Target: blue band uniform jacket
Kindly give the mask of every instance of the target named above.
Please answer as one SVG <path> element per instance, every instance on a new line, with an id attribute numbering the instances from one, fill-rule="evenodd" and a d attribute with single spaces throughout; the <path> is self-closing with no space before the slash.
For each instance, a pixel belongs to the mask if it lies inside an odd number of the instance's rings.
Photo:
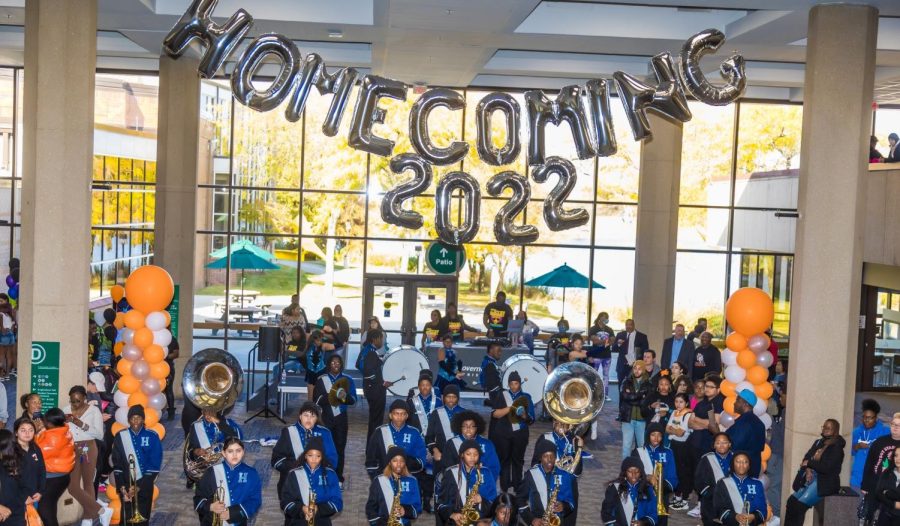
<path id="1" fill-rule="evenodd" d="M 549 473 L 544 470 L 541 464 L 537 464 L 527 471 L 516 491 L 519 516 L 525 520 L 526 524 L 531 524 L 532 520 L 543 518 L 549 498 L 554 489 L 558 487 L 557 501 L 562 505 L 562 511 L 557 514 L 563 526 L 575 526 L 577 518 L 575 514 L 576 504 L 574 492 L 575 476 L 555 466 Z"/>
<path id="2" fill-rule="evenodd" d="M 310 469 L 309 465 L 305 463 L 289 473 L 285 480 L 284 487 L 280 495 L 281 508 L 286 517 L 285 526 L 306 526 L 307 522 L 302 507 L 309 504 L 310 491 L 314 492 L 317 509 L 315 520 L 316 526 L 331 526 L 331 517 L 343 510 L 343 503 L 340 485 L 337 475 L 332 469 L 320 466 L 314 470 Z"/>
<path id="3" fill-rule="evenodd" d="M 716 517 L 725 526 L 739 526 L 736 515 L 742 512 L 744 502 L 749 502 L 749 512 L 754 515 L 754 519 L 750 522 L 750 526 L 765 524 L 765 519 L 767 515 L 767 506 L 764 488 L 760 480 L 747 476 L 742 478 L 733 473 L 718 482 L 714 490 L 714 502 Z"/>
<path id="4" fill-rule="evenodd" d="M 371 526 L 383 526 L 387 524 L 395 493 L 398 487 L 398 480 L 381 474 L 371 481 L 368 498 L 366 504 L 366 516 Z M 422 513 L 422 505 L 420 491 L 416 478 L 412 476 L 402 476 L 399 481 L 400 497 L 400 503 L 404 510 L 404 515 L 401 519 L 401 524 L 408 525 Z"/>
<path id="5" fill-rule="evenodd" d="M 381 426 L 374 431 L 370 439 L 367 450 L 365 463 L 370 479 L 374 479 L 377 475 L 383 471 L 389 461 L 387 454 L 388 449 L 392 444 L 405 449 L 407 469 L 412 473 L 417 473 L 424 469 L 426 454 L 425 441 L 418 429 L 407 424 L 399 429 L 395 429 L 392 423 L 388 423 Z"/>
<path id="6" fill-rule="evenodd" d="M 608 485 L 601 508 L 601 518 L 605 526 L 632 526 L 632 520 L 637 520 L 640 526 L 655 526 L 658 522 L 656 495 L 653 489 L 649 484 L 640 482 L 633 486 L 624 481 L 625 489 L 620 493 L 620 483 L 612 483 Z"/>
<path id="7" fill-rule="evenodd" d="M 463 465 L 458 464 L 448 468 L 443 472 L 440 492 L 437 498 L 437 515 L 444 524 L 449 524 L 451 515 L 460 511 L 465 504 L 469 491 L 479 477 L 481 478 L 478 494 L 482 497 L 482 502 L 477 509 L 482 517 L 490 516 L 494 500 L 497 498 L 497 483 L 491 472 L 484 468 L 475 467 L 468 472 Z"/>
<path id="8" fill-rule="evenodd" d="M 262 490 L 260 478 L 256 470 L 242 462 L 231 468 L 226 461 L 222 462 L 205 472 L 198 484 L 194 500 L 194 504 L 202 526 L 208 526 L 212 524 L 215 514 L 209 509 L 221 483 L 225 491 L 225 503 L 229 512 L 229 520 L 223 525 L 245 526 L 260 508 L 262 501 Z"/>
<path id="9" fill-rule="evenodd" d="M 282 429 L 281 434 L 272 451 L 271 466 L 279 472 L 278 492 L 281 492 L 287 475 L 297 464 L 306 447 L 308 436 L 321 436 L 324 446 L 324 460 L 331 466 L 337 466 L 338 457 L 331 431 L 324 426 L 317 424 L 308 432 L 299 422 Z"/>

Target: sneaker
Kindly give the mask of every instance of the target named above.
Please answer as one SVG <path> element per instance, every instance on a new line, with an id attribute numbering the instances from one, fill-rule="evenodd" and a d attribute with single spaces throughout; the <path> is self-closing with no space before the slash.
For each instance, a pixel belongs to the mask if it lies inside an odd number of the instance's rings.
<path id="1" fill-rule="evenodd" d="M 691 517 L 698 518 L 701 516 L 700 508 L 700 504 L 698 503 L 695 507 L 688 511 L 687 515 Z"/>
<path id="2" fill-rule="evenodd" d="M 612 398 L 608 396 L 605 397 L 605 402 L 612 402 Z"/>
<path id="3" fill-rule="evenodd" d="M 688 510 L 689 506 L 688 502 L 684 500 L 679 498 L 670 506 L 670 509 L 676 511 L 683 511 Z"/>
<path id="4" fill-rule="evenodd" d="M 101 512 L 100 517 L 100 521 L 102 526 L 109 526 L 111 519 L 113 515 L 113 508 L 105 507 Z"/>

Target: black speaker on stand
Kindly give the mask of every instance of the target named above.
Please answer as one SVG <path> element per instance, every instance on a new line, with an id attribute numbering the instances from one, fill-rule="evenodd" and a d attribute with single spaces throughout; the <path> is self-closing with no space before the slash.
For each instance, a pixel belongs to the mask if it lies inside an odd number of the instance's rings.
<path id="1" fill-rule="evenodd" d="M 265 380 L 264 387 L 264 407 L 256 413 L 245 420 L 245 424 L 258 417 L 267 418 L 273 417 L 285 424 L 287 423 L 273 411 L 269 409 L 270 384 L 269 379 L 271 363 L 280 361 L 283 344 L 281 327 L 276 326 L 261 326 L 259 331 L 258 348 L 258 356 L 257 361 L 266 362 Z"/>

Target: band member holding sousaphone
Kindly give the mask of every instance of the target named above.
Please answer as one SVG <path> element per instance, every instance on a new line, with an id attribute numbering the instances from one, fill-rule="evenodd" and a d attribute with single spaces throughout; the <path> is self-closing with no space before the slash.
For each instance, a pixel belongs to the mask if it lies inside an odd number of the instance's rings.
<path id="1" fill-rule="evenodd" d="M 662 503 L 665 508 L 668 496 L 678 485 L 678 480 L 673 451 L 663 445 L 664 425 L 660 423 L 651 423 L 647 429 L 647 439 L 645 445 L 632 451 L 631 457 L 640 461 L 645 473 L 649 473 L 648 479 L 652 485 L 657 495 L 662 495 Z M 665 526 L 669 523 L 667 514 L 663 514 L 663 510 L 658 510 L 659 515 L 656 525 Z"/>
<path id="2" fill-rule="evenodd" d="M 732 459 L 732 470 L 731 474 L 717 482 L 714 491 L 714 503 L 716 516 L 723 526 L 754 526 L 766 524 L 767 506 L 764 486 L 761 481 L 750 476 L 751 462 L 749 454 L 738 450 Z"/>
<path id="3" fill-rule="evenodd" d="M 194 504 L 202 526 L 225 525 L 246 526 L 262 504 L 261 482 L 257 471 L 243 462 L 245 449 L 243 444 L 239 438 L 232 436 L 225 439 L 223 446 L 223 455 L 224 461 L 207 470 L 199 481 L 194 498 Z"/>
<path id="4" fill-rule="evenodd" d="M 564 424 L 554 419 L 552 431 L 545 433 L 539 437 L 538 442 L 542 439 L 549 441 L 555 445 L 557 454 L 557 461 L 564 459 L 572 464 L 561 468 L 565 469 L 577 477 L 583 472 L 583 463 L 580 455 L 577 455 L 578 450 L 583 450 L 584 443 L 584 439 L 573 431 L 576 429 L 571 425 Z M 541 461 L 536 448 L 531 460 L 531 465 L 536 465 Z"/>
<path id="5" fill-rule="evenodd" d="M 494 443 L 501 464 L 500 489 L 505 492 L 512 488 L 516 488 L 521 481 L 523 472 L 525 452 L 529 441 L 529 425 L 535 421 L 534 405 L 529 394 L 521 390 L 521 376 L 515 371 L 508 376 L 508 389 L 502 391 L 495 396 L 492 402 L 492 418 L 496 420 L 492 435 L 488 438 Z"/>
<path id="6" fill-rule="evenodd" d="M 370 485 L 368 499 L 366 503 L 366 515 L 370 525 L 375 526 L 407 526 L 422 513 L 422 505 L 420 492 L 416 478 L 410 474 L 406 466 L 406 452 L 398 446 L 391 446 L 387 454 L 389 462 L 381 474 L 374 478 Z"/>
<path id="7" fill-rule="evenodd" d="M 441 524 L 460 526 L 464 524 L 477 524 L 480 520 L 489 518 L 493 507 L 493 503 L 497 496 L 496 481 L 490 471 L 480 465 L 481 449 L 476 440 L 465 440 L 461 445 L 459 451 L 460 463 L 447 468 L 443 473 L 438 498 L 437 514 Z"/>
<path id="8" fill-rule="evenodd" d="M 144 427 L 145 413 L 143 405 L 136 405 L 128 408 L 128 419 L 129 427 L 120 431 L 116 436 L 113 443 L 112 458 L 113 473 L 122 503 L 120 524 L 149 525 L 154 484 L 162 464 L 163 447 L 157 433 Z"/>
<path id="9" fill-rule="evenodd" d="M 475 440 L 481 448 L 481 464 L 491 472 L 495 479 L 499 479 L 500 473 L 500 462 L 494 444 L 483 436 L 486 424 L 481 415 L 474 411 L 466 410 L 454 415 L 451 425 L 455 436 L 447 441 L 443 449 L 441 461 L 444 466 L 452 466 L 459 463 L 458 450 L 464 440 Z"/>
<path id="10" fill-rule="evenodd" d="M 657 498 L 652 486 L 645 476 L 640 460 L 632 457 L 628 457 L 622 461 L 621 470 L 618 478 L 610 482 L 606 489 L 604 500 L 601 507 L 601 520 L 607 526 L 653 526 L 657 524 L 658 517 L 657 510 Z"/>
<path id="11" fill-rule="evenodd" d="M 397 399 L 391 405 L 389 415 L 389 423 L 380 426 L 372 436 L 367 447 L 365 463 L 370 479 L 374 479 L 378 474 L 382 472 L 389 462 L 388 453 L 390 447 L 395 445 L 403 448 L 406 453 L 406 464 L 408 469 L 412 474 L 423 470 L 426 456 L 425 442 L 419 430 L 407 424 L 409 412 L 408 406 L 404 400 Z"/>
<path id="12" fill-rule="evenodd" d="M 321 449 L 328 462 L 329 466 L 338 464 L 338 454 L 334 444 L 331 431 L 326 427 L 319 424 L 320 410 L 318 405 L 310 401 L 305 401 L 301 407 L 298 422 L 283 429 L 279 438 L 272 451 L 271 464 L 279 473 L 277 488 L 280 495 L 288 474 L 300 461 L 309 441 L 314 437 L 320 437 L 322 442 Z"/>
<path id="13" fill-rule="evenodd" d="M 225 417 L 212 408 L 203 408 L 201 416 L 190 426 L 185 448 L 186 458 L 184 464 L 185 472 L 189 485 L 196 483 L 208 468 L 222 460 L 222 445 L 227 438 L 235 437 L 239 439 L 243 438 L 241 430 L 236 422 Z"/>
<path id="14" fill-rule="evenodd" d="M 343 510 L 342 492 L 336 473 L 329 467 L 322 436 L 313 436 L 307 442 L 301 457 L 296 463 L 292 463 L 295 468 L 288 473 L 283 489 L 279 492 L 281 509 L 285 515 L 285 526 L 331 526 L 331 516 Z"/>
<path id="15" fill-rule="evenodd" d="M 557 465 L 557 449 L 554 443 L 541 437 L 537 442 L 535 448 L 535 456 L 541 460 L 525 473 L 525 475 L 516 492 L 519 516 L 528 526 L 567 526 L 576 524 L 576 505 L 574 487 L 575 477 L 567 471 L 560 469 Z"/>
<path id="16" fill-rule="evenodd" d="M 357 400 L 355 383 L 352 378 L 343 373 L 343 358 L 338 354 L 334 354 L 328 360 L 327 373 L 318 379 L 314 391 L 314 399 L 320 408 L 324 426 L 330 429 L 337 453 L 337 461 L 335 470 L 341 483 L 345 482 L 343 476 L 345 457 L 345 452 L 349 430 L 349 422 L 347 412 L 348 407 L 355 404 Z"/>

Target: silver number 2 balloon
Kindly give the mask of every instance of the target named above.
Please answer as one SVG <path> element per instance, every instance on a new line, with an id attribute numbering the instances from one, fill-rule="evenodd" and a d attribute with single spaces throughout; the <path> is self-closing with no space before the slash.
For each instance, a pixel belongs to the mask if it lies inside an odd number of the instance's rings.
<path id="1" fill-rule="evenodd" d="M 500 209 L 495 218 L 493 228 L 496 240 L 503 245 L 522 245 L 534 242 L 539 238 L 539 230 L 534 225 L 513 225 L 513 220 L 524 211 L 530 199 L 531 193 L 530 185 L 525 177 L 513 171 L 505 171 L 493 176 L 487 183 L 487 191 L 491 196 L 499 197 L 505 189 L 512 189 L 511 199 Z"/>
<path id="2" fill-rule="evenodd" d="M 405 153 L 394 157 L 390 161 L 390 169 L 398 175 L 406 171 L 413 171 L 412 179 L 393 188 L 386 193 L 381 204 L 381 215 L 384 222 L 410 229 L 420 229 L 424 223 L 423 217 L 420 213 L 402 208 L 403 202 L 423 193 L 431 184 L 433 177 L 431 165 L 419 156 L 411 153 Z"/>
<path id="3" fill-rule="evenodd" d="M 567 211 L 563 209 L 564 200 L 572 193 L 577 181 L 577 173 L 573 164 L 568 160 L 554 156 L 547 159 L 545 163 L 537 167 L 533 172 L 533 179 L 540 184 L 546 182 L 552 174 L 558 175 L 558 181 L 545 200 L 543 210 L 543 217 L 548 227 L 553 231 L 561 231 L 577 227 L 586 224 L 590 218 L 589 213 L 584 208 L 576 208 Z"/>

